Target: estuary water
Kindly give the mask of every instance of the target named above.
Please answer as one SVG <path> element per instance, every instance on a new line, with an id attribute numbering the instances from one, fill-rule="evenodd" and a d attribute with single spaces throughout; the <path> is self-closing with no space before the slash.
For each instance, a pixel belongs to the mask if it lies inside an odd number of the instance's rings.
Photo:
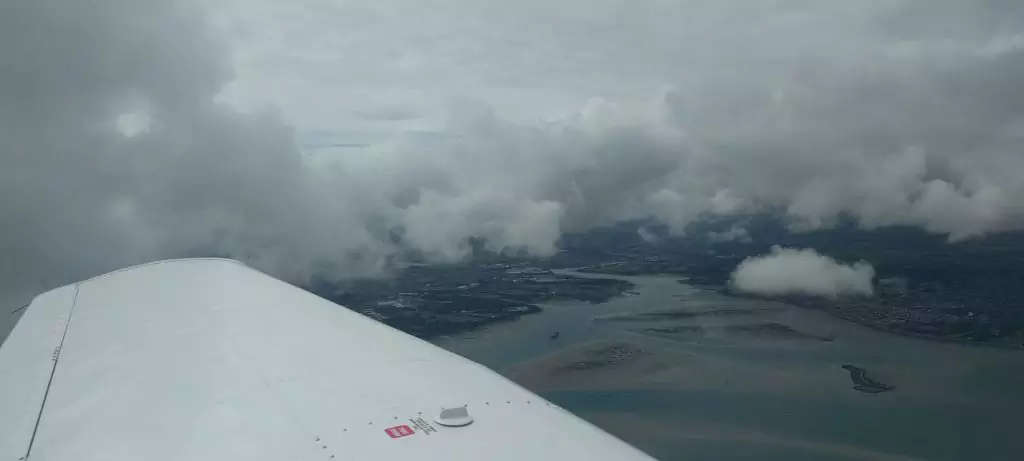
<path id="1" fill-rule="evenodd" d="M 635 293 L 600 304 L 566 303 L 546 305 L 544 312 L 472 332 L 436 340 L 438 345 L 495 369 L 530 389 L 663 460 L 855 460 L 860 459 L 1015 460 L 1024 458 L 1024 437 L 1019 435 L 1024 413 L 1024 352 L 927 341 L 872 330 L 818 312 L 773 302 L 733 298 L 680 283 L 676 277 L 618 277 L 636 283 Z M 869 378 L 892 389 L 859 389 L 844 364 L 865 369 Z"/>

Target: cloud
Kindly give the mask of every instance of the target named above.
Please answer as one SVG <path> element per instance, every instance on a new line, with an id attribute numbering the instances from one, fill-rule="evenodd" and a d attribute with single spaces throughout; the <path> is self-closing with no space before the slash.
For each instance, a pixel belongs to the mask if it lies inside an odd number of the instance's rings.
<path id="1" fill-rule="evenodd" d="M 247 32 L 226 34 L 238 49 L 240 77 L 227 92 L 235 102 L 270 99 L 299 121 L 319 127 L 338 117 L 323 113 L 324 99 L 367 109 L 412 105 L 437 131 L 460 136 L 475 125 L 470 142 L 451 142 L 448 149 L 470 149 L 502 166 L 500 174 L 532 185 L 537 171 L 566 172 L 564 162 L 586 169 L 594 184 L 616 185 L 633 178 L 614 169 L 625 166 L 645 173 L 642 187 L 629 187 L 607 208 L 588 186 L 553 199 L 564 206 L 563 223 L 571 228 L 607 217 L 655 216 L 679 232 L 704 214 L 771 210 L 786 213 L 796 230 L 825 227 L 848 215 L 868 228 L 898 225 L 918 226 L 955 240 L 1024 227 L 1024 207 L 1014 199 L 1024 193 L 1024 159 L 1016 149 L 1023 136 L 1024 99 L 1015 88 L 1024 74 L 1024 3 L 993 0 L 967 3 L 954 0 L 892 2 L 885 0 L 844 3 L 751 1 L 736 5 L 710 0 L 679 2 L 582 1 L 547 2 L 441 1 L 426 7 L 412 0 L 370 2 L 243 2 L 236 8 L 216 3 L 224 27 Z M 538 120 L 562 120 L 606 137 L 602 146 L 565 146 L 577 140 Z M 632 143 L 650 144 L 645 135 L 660 136 L 673 131 L 674 140 L 659 139 L 661 155 L 634 155 Z M 447 110 L 445 100 L 478 100 L 487 110 Z M 591 155 L 590 149 L 619 149 L 589 168 L 577 156 Z M 639 127 L 617 141 L 611 139 L 622 126 Z M 539 152 L 521 165 L 519 148 Z M 557 177 L 567 190 L 583 178 Z M 516 150 L 504 145 L 512 136 Z M 460 120 L 452 133 L 451 118 Z"/>
<path id="2" fill-rule="evenodd" d="M 729 2 L 714 1 L 437 1 L 392 0 L 339 2 L 325 0 L 177 2 L 129 0 L 44 0 L 3 4 L 0 12 L 0 211 L 7 225 L 0 227 L 0 296 L 17 298 L 103 271 L 151 259 L 198 254 L 235 256 L 278 276 L 301 281 L 315 270 L 337 277 L 375 274 L 410 253 L 447 261 L 465 256 L 477 241 L 494 250 L 549 254 L 561 233 L 630 218 L 655 218 L 677 234 L 702 217 L 770 211 L 786 214 L 795 229 L 825 227 L 847 215 L 866 227 L 912 225 L 956 239 L 1024 228 L 1024 158 L 1018 150 L 1024 137 L 1024 46 L 1024 3 L 995 1 Z M 315 138 L 309 153 L 298 153 L 296 138 Z M 350 133 L 330 139 L 321 133 Z"/>
<path id="3" fill-rule="evenodd" d="M 353 113 L 355 116 L 369 120 L 377 120 L 389 122 L 405 121 L 418 118 L 418 114 L 412 111 L 404 110 L 400 108 L 381 108 L 376 110 L 358 110 Z"/>
<path id="4" fill-rule="evenodd" d="M 660 239 L 656 233 L 649 229 L 645 227 L 638 227 L 637 232 L 638 236 L 645 242 L 649 244 L 657 243 Z"/>
<path id="5" fill-rule="evenodd" d="M 712 242 L 721 243 L 738 241 L 739 242 L 748 243 L 752 241 L 751 237 L 746 229 L 738 225 L 733 224 L 728 230 L 720 232 L 709 232 L 708 237 Z"/>
<path id="6" fill-rule="evenodd" d="M 5 64 L 0 74 L 0 207 L 6 224 L 0 232 L 0 291 L 4 298 L 19 297 L 106 270 L 151 259 L 201 253 L 230 254 L 276 272 L 300 278 L 311 270 L 311 260 L 338 260 L 353 274 L 376 272 L 387 255 L 366 226 L 371 212 L 343 194 L 348 186 L 340 175 L 320 174 L 310 169 L 295 149 L 292 129 L 272 112 L 241 114 L 213 100 L 232 74 L 224 47 L 199 10 L 183 2 L 104 0 L 89 3 L 54 1 L 5 3 L 0 16 L 0 58 Z M 125 117 L 137 120 L 126 132 Z"/>
<path id="7" fill-rule="evenodd" d="M 733 288 L 745 292 L 771 296 L 798 294 L 833 298 L 844 295 L 856 295 L 871 296 L 873 292 L 874 269 L 868 262 L 860 261 L 849 265 L 841 263 L 812 249 L 790 249 L 773 246 L 769 255 L 748 258 L 739 264 L 732 274 L 731 283 Z"/>

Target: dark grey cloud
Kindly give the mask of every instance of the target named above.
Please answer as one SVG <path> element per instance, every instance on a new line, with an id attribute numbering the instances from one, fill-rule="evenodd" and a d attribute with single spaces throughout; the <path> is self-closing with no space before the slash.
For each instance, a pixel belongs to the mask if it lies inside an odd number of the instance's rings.
<path id="1" fill-rule="evenodd" d="M 1024 3 L 995 1 L 731 2 L 711 1 L 440 1 L 427 5 L 409 0 L 204 3 L 125 0 L 36 0 L 0 4 L 0 203 L 0 293 L 11 300 L 100 271 L 151 259 L 200 253 L 230 254 L 277 275 L 300 280 L 316 268 L 332 268 L 337 276 L 373 274 L 411 247 L 436 260 L 457 260 L 469 251 L 469 237 L 484 237 L 491 248 L 550 253 L 559 234 L 625 218 L 656 217 L 678 233 L 703 216 L 772 210 L 787 214 L 796 229 L 826 226 L 846 214 L 868 227 L 911 224 L 956 239 L 1024 228 L 1024 91 Z M 333 153 L 328 145 L 304 156 L 296 150 L 295 132 L 365 133 Z"/>
<path id="2" fill-rule="evenodd" d="M 0 210 L 5 224 L 0 232 L 0 293 L 15 298 L 125 264 L 200 251 L 229 253 L 284 272 L 306 271 L 314 256 L 351 261 L 350 255 L 376 243 L 364 227 L 361 211 L 349 201 L 330 206 L 339 186 L 312 174 L 294 148 L 292 129 L 271 113 L 241 115 L 213 101 L 231 75 L 226 53 L 200 10 L 184 2 L 109 0 L 86 2 L 45 0 L 5 3 L 0 9 L 0 147 Z M 149 128 L 128 138 L 118 129 L 117 118 L 125 113 L 143 111 Z M 347 266 L 352 271 L 375 271 L 379 252 Z"/>

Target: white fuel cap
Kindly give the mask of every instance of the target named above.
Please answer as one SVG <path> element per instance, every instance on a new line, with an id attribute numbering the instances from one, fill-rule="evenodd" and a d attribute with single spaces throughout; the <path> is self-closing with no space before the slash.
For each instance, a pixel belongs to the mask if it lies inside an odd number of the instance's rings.
<path id="1" fill-rule="evenodd" d="M 443 426 L 454 427 L 466 426 L 474 421 L 473 417 L 469 415 L 467 407 L 456 407 L 454 408 L 444 408 L 434 419 L 435 422 Z"/>

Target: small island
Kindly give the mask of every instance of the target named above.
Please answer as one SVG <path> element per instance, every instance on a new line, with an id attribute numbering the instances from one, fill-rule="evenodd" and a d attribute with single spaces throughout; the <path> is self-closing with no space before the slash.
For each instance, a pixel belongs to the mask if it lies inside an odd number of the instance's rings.
<path id="1" fill-rule="evenodd" d="M 866 393 L 876 394 L 896 389 L 895 387 L 878 382 L 867 376 L 867 370 L 853 365 L 846 364 L 841 367 L 849 371 L 850 377 L 854 384 L 853 389 Z"/>

